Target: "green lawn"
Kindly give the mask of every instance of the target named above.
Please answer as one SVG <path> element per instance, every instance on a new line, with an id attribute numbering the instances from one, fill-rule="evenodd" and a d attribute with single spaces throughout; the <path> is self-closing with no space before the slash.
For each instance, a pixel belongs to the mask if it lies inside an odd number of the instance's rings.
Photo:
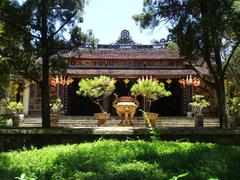
<path id="1" fill-rule="evenodd" d="M 227 180 L 239 179 L 240 175 L 240 147 L 228 146 L 222 146 L 213 144 L 199 143 L 185 143 L 157 141 L 149 142 L 140 140 L 136 141 L 130 141 L 105 140 L 92 143 L 69 145 L 50 146 L 38 150 L 34 149 L 26 151 L 17 151 L 4 153 L 0 153 L 0 180 L 5 179 L 9 180 L 15 177 L 20 177 L 21 173 L 26 173 L 26 179 L 33 177 L 37 179 L 92 179 L 147 179 L 151 180 L 158 179 L 169 179 L 180 174 L 188 172 L 190 174 L 180 179 L 206 179 L 215 178 Z"/>

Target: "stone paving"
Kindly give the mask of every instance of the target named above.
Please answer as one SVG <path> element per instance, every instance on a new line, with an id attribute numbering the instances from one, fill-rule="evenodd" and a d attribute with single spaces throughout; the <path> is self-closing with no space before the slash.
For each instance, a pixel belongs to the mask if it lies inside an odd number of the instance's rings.
<path id="1" fill-rule="evenodd" d="M 59 122 L 58 126 L 61 127 L 71 128 L 84 127 L 98 127 L 97 123 L 97 119 L 96 121 L 93 116 L 61 116 Z M 156 127 L 160 128 L 177 127 L 194 127 L 194 122 L 195 124 L 194 118 L 190 118 L 182 116 L 183 117 L 161 117 L 157 120 L 156 125 Z M 41 127 L 41 117 L 39 116 L 33 115 L 35 116 L 31 116 L 25 117 L 24 121 L 21 123 L 21 127 Z M 205 117 L 204 122 L 204 127 L 208 127 L 215 128 L 219 127 L 219 119 L 217 118 L 209 117 Z M 112 116 L 110 120 L 107 120 L 105 124 L 101 125 L 103 127 L 119 127 L 120 121 L 121 120 L 117 117 Z M 145 127 L 145 121 L 141 118 L 143 117 L 135 117 L 133 120 L 134 127 Z"/>

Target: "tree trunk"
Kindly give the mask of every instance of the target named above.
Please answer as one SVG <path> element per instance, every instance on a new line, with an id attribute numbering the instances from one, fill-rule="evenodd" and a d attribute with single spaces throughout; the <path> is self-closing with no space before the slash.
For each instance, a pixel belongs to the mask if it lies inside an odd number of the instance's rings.
<path id="1" fill-rule="evenodd" d="M 104 110 L 104 108 L 99 101 L 100 100 L 95 100 L 91 97 L 89 97 L 90 100 L 97 105 L 98 105 L 99 108 L 102 113 L 106 112 Z"/>
<path id="2" fill-rule="evenodd" d="M 41 11 L 39 12 L 42 12 L 41 16 L 42 20 L 41 25 L 41 57 L 43 58 L 42 73 L 41 91 L 41 95 L 42 115 L 42 127 L 47 128 L 51 127 L 50 126 L 50 114 L 49 95 L 49 61 L 48 42 L 48 38 L 47 34 L 48 30 L 47 21 L 47 15 L 46 17 L 47 11 L 47 7 L 46 2 L 47 1 L 43 0 L 41 2 Z"/>
<path id="3" fill-rule="evenodd" d="M 220 78 L 217 82 L 216 80 L 216 87 L 218 102 L 219 119 L 220 123 L 220 128 L 228 128 L 228 121 L 226 107 L 226 100 L 225 91 L 224 78 Z"/>

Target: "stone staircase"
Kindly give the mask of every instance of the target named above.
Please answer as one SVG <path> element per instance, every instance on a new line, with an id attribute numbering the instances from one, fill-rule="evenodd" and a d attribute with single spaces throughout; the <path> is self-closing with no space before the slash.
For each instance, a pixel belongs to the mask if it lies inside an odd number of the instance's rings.
<path id="1" fill-rule="evenodd" d="M 59 127 L 67 127 L 71 128 L 82 127 L 97 127 L 97 120 L 93 119 L 95 118 L 91 116 L 61 116 L 59 122 Z M 156 125 L 156 127 L 166 128 L 173 127 L 194 127 L 194 122 L 195 124 L 194 118 L 180 117 L 161 117 L 157 120 Z M 21 123 L 21 127 L 41 127 L 41 118 L 39 117 L 30 116 L 25 118 L 23 122 Z M 206 117 L 204 120 L 204 127 L 209 127 L 214 128 L 219 127 L 219 120 L 216 118 L 210 118 Z M 106 123 L 100 126 L 109 127 L 115 127 L 119 126 L 121 120 L 116 117 L 111 117 L 111 119 L 106 121 Z M 134 121 L 133 119 L 132 121 L 134 125 L 134 127 L 145 127 L 145 120 L 142 119 L 142 117 L 135 117 Z"/>

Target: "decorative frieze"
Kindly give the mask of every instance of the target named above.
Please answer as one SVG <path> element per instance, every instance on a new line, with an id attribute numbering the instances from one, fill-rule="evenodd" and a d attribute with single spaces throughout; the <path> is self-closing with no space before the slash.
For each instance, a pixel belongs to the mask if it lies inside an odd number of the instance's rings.
<path id="1" fill-rule="evenodd" d="M 69 59 L 68 62 L 68 68 L 108 68 L 110 69 L 115 68 L 113 69 L 120 68 L 128 69 L 135 68 L 155 69 L 165 69 L 163 68 L 179 69 L 183 68 L 183 62 L 181 59 L 177 60 L 170 60 L 166 59 L 156 60 L 149 60 L 129 59 L 82 59 L 78 58 L 80 59 Z"/>

